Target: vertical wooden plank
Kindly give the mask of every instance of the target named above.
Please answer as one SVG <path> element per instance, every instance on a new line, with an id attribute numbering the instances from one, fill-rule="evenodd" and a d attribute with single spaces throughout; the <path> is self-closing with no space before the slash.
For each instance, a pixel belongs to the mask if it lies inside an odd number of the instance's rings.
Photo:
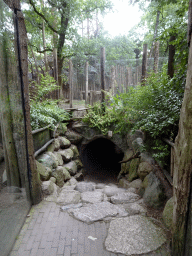
<path id="1" fill-rule="evenodd" d="M 142 74 L 141 79 L 141 83 L 144 87 L 146 80 L 147 66 L 147 44 L 144 44 L 143 47 L 143 51 L 142 66 Z"/>
<path id="2" fill-rule="evenodd" d="M 85 67 L 85 104 L 88 104 L 88 68 L 89 64 L 87 60 Z"/>
<path id="3" fill-rule="evenodd" d="M 104 91 L 105 89 L 105 48 L 103 47 L 101 47 L 101 102 L 103 105 L 103 111 L 105 111 L 104 107 L 105 97 Z"/>
<path id="4" fill-rule="evenodd" d="M 111 92 L 112 96 L 114 96 L 114 92 L 115 82 L 115 68 L 114 65 L 111 69 L 111 83 L 110 88 L 111 86 Z"/>
<path id="5" fill-rule="evenodd" d="M 69 80 L 70 94 L 70 98 L 69 96 L 70 102 L 70 108 L 74 107 L 73 106 L 73 78 L 72 80 L 73 76 L 73 65 L 71 59 L 69 61 Z"/>
<path id="6" fill-rule="evenodd" d="M 154 55 L 154 68 L 153 66 L 154 73 L 158 73 L 158 69 L 159 55 L 159 41 L 157 41 L 155 42 Z"/>

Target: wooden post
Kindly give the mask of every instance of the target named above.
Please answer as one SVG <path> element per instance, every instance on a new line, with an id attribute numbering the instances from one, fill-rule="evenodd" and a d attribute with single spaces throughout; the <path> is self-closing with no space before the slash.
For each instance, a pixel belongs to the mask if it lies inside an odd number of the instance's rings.
<path id="1" fill-rule="evenodd" d="M 114 96 L 114 92 L 115 82 L 115 70 L 114 65 L 111 69 L 111 83 L 110 84 L 111 88 L 111 92 L 112 96 Z"/>
<path id="2" fill-rule="evenodd" d="M 144 87 L 146 80 L 147 65 L 147 44 L 144 44 L 143 47 L 143 52 L 142 67 L 142 74 L 141 79 L 141 83 Z"/>
<path id="3" fill-rule="evenodd" d="M 158 73 L 158 69 L 159 55 L 159 41 L 157 41 L 155 42 L 154 57 L 154 66 L 153 71 L 154 69 L 154 73 Z"/>
<path id="4" fill-rule="evenodd" d="M 105 111 L 104 103 L 105 101 L 105 96 L 104 92 L 105 88 L 105 48 L 103 47 L 101 47 L 101 102 L 103 106 L 103 111 Z"/>
<path id="5" fill-rule="evenodd" d="M 74 107 L 73 106 L 73 65 L 71 59 L 69 61 L 69 80 L 70 94 L 70 98 L 69 96 L 70 102 L 70 108 Z"/>
<path id="6" fill-rule="evenodd" d="M 85 103 L 87 106 L 88 102 L 88 68 L 89 64 L 87 60 L 85 67 Z"/>

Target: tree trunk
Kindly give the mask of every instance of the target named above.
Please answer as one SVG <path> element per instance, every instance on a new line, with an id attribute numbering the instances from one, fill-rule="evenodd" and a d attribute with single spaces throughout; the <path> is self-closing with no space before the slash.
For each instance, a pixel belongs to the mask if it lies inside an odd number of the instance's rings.
<path id="1" fill-rule="evenodd" d="M 169 44 L 169 52 L 168 67 L 168 74 L 170 78 L 173 78 L 174 74 L 174 63 L 175 49 L 175 45 Z M 176 37 L 177 36 L 173 35 L 170 38 L 170 42 L 171 44 L 174 40 L 175 42 Z"/>
<path id="2" fill-rule="evenodd" d="M 158 73 L 158 69 L 159 55 L 159 41 L 157 41 L 155 42 L 154 57 L 154 68 L 153 66 L 154 73 Z"/>
<path id="3" fill-rule="evenodd" d="M 174 167 L 173 186 L 174 199 L 173 220 L 173 256 L 183 256 L 189 255 L 184 253 L 184 246 L 186 235 L 186 227 L 188 207 L 189 199 L 190 185 L 192 166 L 192 103 L 192 66 L 192 46 L 191 44 L 189 54 L 187 76 L 183 102 L 180 115 L 179 130 L 178 134 L 175 141 Z"/>
<path id="4" fill-rule="evenodd" d="M 147 69 L 147 44 L 144 44 L 143 47 L 143 51 L 142 66 L 142 72 L 141 83 L 144 87 L 146 81 Z"/>
<path id="5" fill-rule="evenodd" d="M 105 105 L 104 107 L 105 100 L 105 96 L 104 92 L 105 88 L 105 48 L 103 47 L 101 47 L 101 100 L 103 113 L 105 110 Z"/>

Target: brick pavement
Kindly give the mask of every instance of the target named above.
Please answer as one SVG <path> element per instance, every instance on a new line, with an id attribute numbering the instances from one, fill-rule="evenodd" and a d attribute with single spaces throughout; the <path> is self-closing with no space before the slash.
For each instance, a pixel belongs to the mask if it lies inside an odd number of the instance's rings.
<path id="1" fill-rule="evenodd" d="M 107 235 L 107 230 L 110 224 L 102 221 L 89 225 L 73 218 L 74 217 L 69 216 L 67 212 L 60 212 L 60 206 L 53 202 L 42 201 L 39 205 L 33 206 L 25 223 L 21 231 L 9 256 L 62 256 L 60 255 L 69 256 L 124 256 L 120 254 L 111 253 L 105 250 L 104 245 L 105 239 Z M 170 255 L 167 245 L 165 245 L 157 251 L 145 255 L 147 256 L 166 256 Z M 94 241 L 88 238 L 90 236 L 98 239 L 94 240 Z"/>
<path id="2" fill-rule="evenodd" d="M 66 212 L 61 212 L 59 206 L 53 202 L 42 201 L 39 205 L 33 206 L 25 223 L 17 239 L 10 255 L 11 256 L 40 256 L 44 255 L 49 256 L 62 256 L 60 255 L 69 256 L 110 256 L 123 255 L 121 254 L 116 254 L 106 251 L 104 247 L 104 243 L 107 233 L 108 223 L 102 222 L 98 222 L 89 225 L 73 218 Z M 88 238 L 90 236 L 98 239 L 94 240 L 94 241 Z"/>

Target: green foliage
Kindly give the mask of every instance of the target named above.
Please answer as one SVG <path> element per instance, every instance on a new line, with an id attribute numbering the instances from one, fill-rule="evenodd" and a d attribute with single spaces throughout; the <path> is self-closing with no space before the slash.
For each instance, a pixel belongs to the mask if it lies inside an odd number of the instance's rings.
<path id="1" fill-rule="evenodd" d="M 40 128 L 41 128 L 50 124 L 51 124 L 52 128 L 58 123 L 69 119 L 69 114 L 65 111 L 57 106 L 57 101 L 51 101 L 45 100 L 44 102 L 40 102 L 38 103 L 32 102 L 30 111 L 31 117 L 31 125 L 33 130 Z"/>
<path id="2" fill-rule="evenodd" d="M 41 75 L 41 80 L 40 85 L 36 84 L 37 92 L 33 99 L 30 100 L 30 104 L 31 124 L 33 130 L 44 127 L 45 126 L 51 124 L 52 128 L 58 123 L 61 122 L 70 118 L 69 114 L 58 106 L 57 101 L 51 100 L 46 99 L 46 96 L 51 92 L 59 88 L 56 84 L 55 79 L 47 74 L 46 75 L 46 76 Z"/>
<path id="3" fill-rule="evenodd" d="M 55 79 L 48 74 L 46 73 L 44 77 L 41 73 L 40 76 L 40 84 L 36 83 L 35 82 L 35 86 L 37 89 L 37 93 L 34 100 L 36 101 L 34 102 L 44 101 L 46 96 L 53 91 L 59 89 L 59 87 L 56 83 Z"/>
<path id="4" fill-rule="evenodd" d="M 111 109 L 105 106 L 105 111 L 103 114 L 103 108 L 102 104 L 97 103 L 92 107 L 93 106 L 89 106 L 89 109 L 87 115 L 84 116 L 83 121 L 84 122 L 89 124 L 89 126 L 98 129 L 102 134 L 106 135 L 108 131 L 110 126 L 114 124 L 116 121 L 115 115 L 114 114 L 112 110 L 111 112 Z"/>
<path id="5" fill-rule="evenodd" d="M 135 130 L 140 129 L 147 134 L 149 145 L 146 145 L 147 149 L 154 154 L 154 157 L 160 161 L 164 161 L 169 154 L 169 149 L 162 139 L 167 138 L 173 141 L 178 131 L 178 125 L 183 95 L 183 89 L 175 85 L 175 78 L 170 80 L 165 70 L 161 73 L 157 74 L 152 73 L 147 79 L 146 86 L 130 87 L 127 93 L 123 93 L 112 98 L 110 106 L 106 108 L 106 111 L 103 115 L 102 106 L 98 104 L 91 108 L 89 110 L 83 121 L 87 123 L 92 127 L 98 128 L 103 134 L 107 133 L 111 126 L 115 127 L 115 132 L 117 133 L 125 134 L 131 130 L 134 132 Z"/>

